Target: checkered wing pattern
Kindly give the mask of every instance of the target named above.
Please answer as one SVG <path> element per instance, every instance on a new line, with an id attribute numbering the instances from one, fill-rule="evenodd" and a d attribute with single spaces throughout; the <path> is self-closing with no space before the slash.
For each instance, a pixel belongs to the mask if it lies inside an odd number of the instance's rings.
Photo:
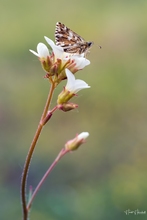
<path id="1" fill-rule="evenodd" d="M 59 46 L 63 47 L 64 51 L 65 52 L 75 54 L 79 54 L 86 53 L 88 49 L 92 46 L 92 42 L 87 42 L 80 36 L 67 27 L 63 24 L 59 22 L 57 22 L 56 25 L 55 33 L 55 37 L 56 45 Z"/>

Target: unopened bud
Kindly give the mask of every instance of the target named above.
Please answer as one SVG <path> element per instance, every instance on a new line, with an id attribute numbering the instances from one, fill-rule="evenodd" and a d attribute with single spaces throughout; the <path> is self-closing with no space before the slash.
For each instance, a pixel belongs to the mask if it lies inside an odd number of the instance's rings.
<path id="1" fill-rule="evenodd" d="M 50 72 L 50 69 L 52 65 L 52 61 L 51 57 L 47 56 L 47 58 L 40 58 L 40 60 L 42 67 L 45 71 L 46 72 Z"/>
<path id="2" fill-rule="evenodd" d="M 67 103 L 63 104 L 59 104 L 58 106 L 58 110 L 59 109 L 65 112 L 72 110 L 78 107 L 78 105 L 73 103 Z"/>
<path id="3" fill-rule="evenodd" d="M 86 138 L 90 135 L 89 134 L 88 132 L 82 132 L 82 133 L 78 135 L 73 139 L 68 141 L 65 145 L 65 149 L 71 151 L 77 150 L 78 149 L 80 145 L 84 143 Z"/>

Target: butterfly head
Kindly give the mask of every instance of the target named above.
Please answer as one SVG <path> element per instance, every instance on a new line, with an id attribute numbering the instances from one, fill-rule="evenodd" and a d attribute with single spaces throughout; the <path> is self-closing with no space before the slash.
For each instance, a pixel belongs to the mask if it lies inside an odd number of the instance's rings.
<path id="1" fill-rule="evenodd" d="M 87 46 L 88 44 L 88 48 L 90 48 L 93 44 L 93 42 L 88 42 Z"/>

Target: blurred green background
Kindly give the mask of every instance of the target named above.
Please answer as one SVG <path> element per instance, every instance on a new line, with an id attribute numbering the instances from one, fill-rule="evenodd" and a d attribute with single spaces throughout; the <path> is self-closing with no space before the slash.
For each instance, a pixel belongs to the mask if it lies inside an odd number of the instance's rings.
<path id="1" fill-rule="evenodd" d="M 65 156 L 55 168 L 39 192 L 33 204 L 30 220 L 102 220 L 147 219 L 147 214 L 134 214 L 126 215 L 124 211 L 129 209 L 133 211 L 138 210 L 147 212 L 147 116 L 147 0 L 132 0 L 126 1 L 114 0 L 110 1 L 106 0 L 56 1 L 35 1 L 1 0 L 0 15 L 1 19 L 0 56 L 1 79 L 0 84 L 0 206 L 0 220 L 21 219 L 20 187 L 21 175 L 26 156 L 40 118 L 47 96 L 50 84 L 43 77 L 44 73 L 37 58 L 29 52 L 29 48 L 35 50 L 39 41 L 45 43 L 44 35 L 54 40 L 54 31 L 56 22 L 60 21 L 89 41 L 94 41 L 94 45 L 87 57 L 92 63 L 82 71 L 76 73 L 76 77 L 85 80 L 92 88 L 79 92 L 78 97 L 73 99 L 79 106 L 78 110 L 65 113 L 57 111 L 44 129 L 37 145 L 30 169 L 28 180 L 28 185 L 35 187 L 66 141 L 82 131 L 88 131 L 90 135 L 86 143 L 79 150 Z M 52 108 L 56 103 L 56 99 L 66 82 L 62 82 L 56 90 L 52 103 Z M 102 45 L 101 51 L 97 45 Z"/>

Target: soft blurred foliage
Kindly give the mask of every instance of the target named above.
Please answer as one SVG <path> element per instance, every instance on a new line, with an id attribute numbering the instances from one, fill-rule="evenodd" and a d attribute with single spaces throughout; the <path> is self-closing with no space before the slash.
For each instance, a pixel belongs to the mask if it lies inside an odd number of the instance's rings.
<path id="1" fill-rule="evenodd" d="M 44 73 L 37 58 L 29 52 L 29 48 L 35 50 L 38 42 L 45 42 L 43 36 L 47 36 L 54 40 L 55 22 L 60 21 L 88 40 L 94 41 L 94 45 L 87 57 L 92 64 L 76 74 L 76 78 L 84 79 L 92 88 L 82 91 L 73 99 L 79 106 L 78 110 L 65 113 L 57 111 L 48 124 L 44 128 L 36 148 L 30 169 L 28 180 L 28 185 L 36 186 L 38 182 L 67 140 L 73 138 L 75 134 L 84 131 L 88 131 L 90 135 L 86 143 L 79 150 L 65 156 L 54 169 L 40 190 L 33 204 L 30 219 L 35 220 L 90 220 L 100 220 L 135 219 L 147 219 L 147 214 L 137 215 L 131 214 L 127 217 L 124 211 L 129 209 L 134 210 L 147 211 L 147 164 L 146 160 L 147 154 L 147 42 L 147 0 L 135 0 L 123 1 L 117 0 L 107 1 L 98 0 L 52 1 L 35 1 L 1 0 L 0 15 L 1 28 L 0 47 L 0 66 L 1 70 L 0 91 L 1 98 L 0 103 L 0 167 L 1 171 L 0 180 L 0 219 L 4 220 L 13 219 L 21 219 L 20 184 L 23 167 L 28 150 L 36 129 L 45 103 L 50 85 L 43 77 Z M 56 103 L 56 99 L 66 82 L 63 82 L 56 90 L 52 103 L 52 108 Z M 103 46 L 101 51 L 99 45 Z"/>

